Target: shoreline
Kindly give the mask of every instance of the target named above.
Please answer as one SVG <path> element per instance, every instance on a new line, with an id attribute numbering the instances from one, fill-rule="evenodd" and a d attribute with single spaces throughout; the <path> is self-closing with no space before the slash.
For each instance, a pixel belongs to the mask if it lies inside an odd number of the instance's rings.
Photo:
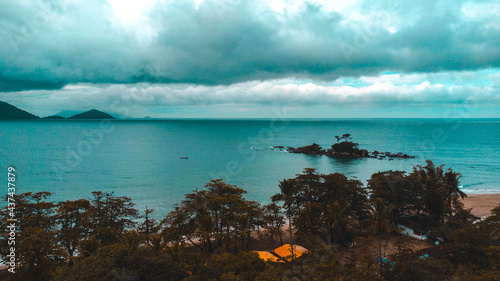
<path id="1" fill-rule="evenodd" d="M 462 200 L 466 209 L 472 208 L 472 214 L 479 217 L 487 216 L 491 216 L 491 210 L 500 204 L 500 193 L 492 193 L 488 194 L 467 194 L 466 198 Z"/>

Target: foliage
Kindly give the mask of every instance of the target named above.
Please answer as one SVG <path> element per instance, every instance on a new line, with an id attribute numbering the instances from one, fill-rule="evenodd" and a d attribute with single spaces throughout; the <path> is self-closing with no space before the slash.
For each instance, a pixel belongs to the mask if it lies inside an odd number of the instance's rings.
<path id="1" fill-rule="evenodd" d="M 409 176 L 411 182 L 418 186 L 417 189 L 422 191 L 421 196 L 423 199 L 423 205 L 425 213 L 437 224 L 442 224 L 445 222 L 445 218 L 453 215 L 454 210 L 452 202 L 456 196 L 463 198 L 467 196 L 458 188 L 459 184 L 460 174 L 452 171 L 451 169 L 445 170 L 443 169 L 444 165 L 436 166 L 430 160 L 426 160 L 427 166 L 416 166 L 413 171 Z"/>
<path id="2" fill-rule="evenodd" d="M 235 186 L 226 184 L 219 179 L 217 180 L 212 180 L 206 185 L 206 189 L 187 194 L 181 204 L 177 205 L 174 211 L 169 213 L 162 223 L 165 227 L 163 231 L 167 241 L 177 241 L 182 243 L 182 240 L 186 239 L 194 245 L 205 252 L 212 253 L 214 249 L 212 242 L 213 238 L 219 247 L 223 246 L 227 249 L 232 246 L 236 250 L 235 238 L 240 240 L 242 248 L 246 247 L 251 239 L 250 233 L 261 223 L 262 212 L 258 203 L 254 201 L 248 201 L 243 198 L 243 195 L 246 191 Z M 201 240 L 203 246 L 200 246 L 192 240 L 198 238 Z"/>
<path id="3" fill-rule="evenodd" d="M 359 147 L 359 143 L 356 143 L 352 142 L 352 139 L 350 134 L 345 134 L 340 137 L 339 136 L 335 136 L 337 142 L 331 146 L 331 148 L 330 152 L 341 153 L 358 154 L 362 153 L 361 152 L 358 147 Z"/>
<path id="4" fill-rule="evenodd" d="M 294 224 L 298 236 L 304 241 L 310 240 L 307 237 L 316 236 L 320 236 L 326 241 L 336 242 L 338 240 L 343 238 L 349 225 L 353 226 L 368 216 L 367 199 L 367 194 L 360 181 L 346 178 L 343 174 L 337 173 L 326 175 L 319 174 L 313 169 L 305 169 L 303 174 L 298 174 L 296 178 L 285 180 L 280 182 L 280 188 L 282 192 L 274 196 L 275 199 L 282 201 L 288 217 L 290 221 Z"/>
<path id="5" fill-rule="evenodd" d="M 15 241 L 16 256 L 19 268 L 16 269 L 15 278 L 22 278 L 19 280 L 50 280 L 51 276 L 55 273 L 57 267 L 66 256 L 65 252 L 57 240 L 58 232 L 55 215 L 56 207 L 54 203 L 46 200 L 52 195 L 50 192 L 41 192 L 35 193 L 29 192 L 20 194 L 15 197 L 16 201 L 15 217 L 17 218 L 16 240 Z M 10 246 L 7 239 L 2 239 L 1 247 L 2 253 L 9 253 Z M 2 229 L 1 237 L 8 237 L 7 228 L 8 222 L 2 220 L 1 231 Z M 7 207 L 2 209 L 3 217 L 7 217 L 9 211 Z"/>
<path id="6" fill-rule="evenodd" d="M 61 226 L 58 232 L 57 231 L 58 240 L 60 240 L 62 245 L 67 251 L 69 256 L 72 257 L 79 244 L 88 234 L 88 229 L 87 229 L 89 217 L 89 212 L 91 205 L 89 201 L 84 199 L 73 201 L 69 201 L 60 202 L 57 206 L 56 217 L 55 215 L 56 223 Z"/>
<path id="7" fill-rule="evenodd" d="M 152 238 L 152 236 L 160 230 L 160 225 L 157 220 L 151 217 L 155 210 L 153 209 L 148 209 L 147 206 L 144 215 L 140 217 L 145 219 L 144 220 L 138 227 L 138 232 L 143 238 L 144 239 L 149 242 Z"/>
<path id="8" fill-rule="evenodd" d="M 404 171 L 388 171 L 384 172 L 379 172 L 372 175 L 368 182 L 367 188 L 370 190 L 370 201 L 372 204 L 377 200 L 383 200 L 391 209 L 390 219 L 393 224 L 398 224 L 401 218 L 408 217 L 418 214 L 422 211 L 423 201 L 423 190 L 421 186 L 414 184 L 406 174 Z"/>
<path id="9" fill-rule="evenodd" d="M 386 204 L 390 205 L 392 210 L 391 220 L 393 224 L 397 224 L 403 218 L 407 218 L 417 215 L 426 215 L 434 226 L 443 225 L 446 221 L 463 222 L 468 223 L 475 219 L 470 213 L 470 211 L 464 210 L 463 205 L 458 199 L 466 197 L 466 194 L 461 191 L 459 187 L 460 174 L 452 171 L 451 169 L 443 170 L 444 165 L 436 166 L 428 159 L 426 165 L 414 167 L 413 172 L 408 174 L 402 171 L 390 171 L 374 173 L 368 181 L 368 187 L 372 204 L 374 200 L 381 199 L 385 200 Z"/>
<path id="10" fill-rule="evenodd" d="M 218 180 L 211 180 L 203 190 L 190 192 L 160 224 L 152 217 L 153 210 L 148 208 L 140 218 L 130 198 L 94 191 L 92 200 L 81 199 L 56 203 L 50 201 L 50 192 L 26 193 L 16 195 L 16 215 L 18 219 L 16 243 L 17 266 L 15 275 L 0 276 L 1 280 L 94 280 L 355 280 L 496 280 L 500 269 L 500 204 L 486 220 L 479 221 L 463 205 L 460 199 L 466 195 L 458 188 L 460 174 L 428 161 L 425 166 L 416 166 L 412 172 L 390 171 L 375 173 L 369 178 L 367 189 L 357 179 L 350 179 L 341 173 L 319 174 L 315 169 L 306 169 L 294 178 L 279 181 L 279 193 L 271 197 L 271 203 L 261 207 L 259 203 L 244 199 L 245 190 Z M 309 252 L 286 263 L 263 262 L 256 253 L 248 251 L 261 228 L 264 239 L 283 243 L 286 218 L 289 222 L 288 232 L 292 244 L 298 243 L 309 248 Z M 431 257 L 423 258 L 416 254 L 413 240 L 405 236 L 398 236 L 395 225 L 415 216 L 426 218 L 426 222 L 434 227 L 433 235 L 447 238 L 445 245 L 428 249 L 436 251 Z M 7 221 L 3 219 L 0 223 L 0 250 L 4 253 L 9 251 Z M 397 252 L 381 263 L 382 245 L 390 238 Z M 356 241 L 347 247 L 340 243 L 352 235 Z M 10 210 L 5 206 L 1 211 L 6 218 Z M 350 135 L 338 139 L 347 141 Z"/>
<path id="11" fill-rule="evenodd" d="M 266 268 L 264 261 L 261 260 L 256 253 L 240 251 L 238 254 L 234 254 L 226 252 L 213 256 L 208 264 L 202 267 L 198 274 L 189 277 L 185 280 L 195 280 L 199 281 L 206 280 L 237 280 L 241 281 L 250 280 L 255 280 Z"/>
<path id="12" fill-rule="evenodd" d="M 264 206 L 263 207 L 263 219 L 264 225 L 263 223 L 264 229 L 263 236 L 267 238 L 272 241 L 272 246 L 274 250 L 275 247 L 275 238 L 278 238 L 280 242 L 280 245 L 283 245 L 283 237 L 284 233 L 283 228 L 285 225 L 285 221 L 283 213 L 280 206 L 273 202 Z"/>
<path id="13" fill-rule="evenodd" d="M 136 224 L 133 220 L 138 217 L 138 210 L 134 208 L 135 205 L 129 197 L 117 197 L 112 194 L 96 191 L 91 193 L 94 197 L 88 216 L 89 216 L 88 223 L 89 235 L 97 238 L 105 245 L 115 243 L 119 240 L 123 232 L 128 228 L 134 227 Z"/>

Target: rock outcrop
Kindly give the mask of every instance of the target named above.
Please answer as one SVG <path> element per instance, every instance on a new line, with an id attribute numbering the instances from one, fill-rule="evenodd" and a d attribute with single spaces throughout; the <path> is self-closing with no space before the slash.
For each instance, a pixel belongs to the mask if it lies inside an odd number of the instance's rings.
<path id="1" fill-rule="evenodd" d="M 334 158 L 376 158 L 381 160 L 386 159 L 390 160 L 399 159 L 403 159 L 414 158 L 416 157 L 400 152 L 396 153 L 386 152 L 382 153 L 377 151 L 370 152 L 365 149 L 359 149 L 358 146 L 360 144 L 350 141 L 351 138 L 349 134 L 346 134 L 341 137 L 337 137 L 337 143 L 333 144 L 330 149 L 326 150 L 322 148 L 319 144 L 314 143 L 311 145 L 296 148 L 292 147 L 288 147 L 287 150 L 289 153 L 293 153 L 313 155 L 323 155 Z M 277 146 L 275 148 L 281 147 L 283 146 Z"/>

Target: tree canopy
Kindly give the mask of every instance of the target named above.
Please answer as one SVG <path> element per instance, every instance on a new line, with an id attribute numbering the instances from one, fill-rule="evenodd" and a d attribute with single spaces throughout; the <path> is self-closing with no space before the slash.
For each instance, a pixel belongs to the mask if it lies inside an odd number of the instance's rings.
<path id="1" fill-rule="evenodd" d="M 293 178 L 284 179 L 277 184 L 277 192 L 265 206 L 245 198 L 246 191 L 239 187 L 225 183 L 220 179 L 212 180 L 199 190 L 193 190 L 159 223 L 153 214 L 154 210 L 147 208 L 141 216 L 130 198 L 92 191 L 91 198 L 52 202 L 50 192 L 24 193 L 16 195 L 15 215 L 18 219 L 16 245 L 16 274 L 0 273 L 2 280 L 198 280 L 430 280 L 495 280 L 500 271 L 500 205 L 492 210 L 492 215 L 481 222 L 463 204 L 460 199 L 466 196 L 459 188 L 460 174 L 428 161 L 425 166 L 417 166 L 409 173 L 402 171 L 386 171 L 373 174 L 365 188 L 362 182 L 339 173 L 321 174 L 309 167 Z M 398 225 L 416 217 L 421 218 L 430 229 L 429 237 L 444 237 L 445 244 L 439 246 L 431 245 L 429 249 L 436 252 L 426 259 L 416 253 L 409 238 L 399 235 Z M 264 261 L 251 251 L 267 244 L 267 250 L 274 250 L 276 243 L 306 246 L 310 251 L 281 262 Z M 8 222 L 2 219 L 0 247 L 1 253 L 10 253 Z M 383 257 L 382 246 L 390 241 L 398 251 L 391 256 Z M 10 209 L 4 206 L 2 213 L 6 218 Z M 339 140 L 348 140 L 349 136 L 343 135 Z"/>

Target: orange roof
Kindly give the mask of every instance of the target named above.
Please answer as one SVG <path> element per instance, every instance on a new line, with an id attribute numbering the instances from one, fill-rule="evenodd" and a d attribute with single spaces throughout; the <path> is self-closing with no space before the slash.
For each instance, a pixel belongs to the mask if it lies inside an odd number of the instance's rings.
<path id="1" fill-rule="evenodd" d="M 291 245 L 289 244 L 285 244 L 275 249 L 274 252 L 275 253 L 280 256 L 287 259 L 287 260 L 291 260 L 292 258 Z M 294 253 L 295 258 L 300 257 L 300 256 L 308 251 L 307 249 L 301 246 L 297 245 L 293 245 Z"/>
<path id="2" fill-rule="evenodd" d="M 269 252 L 265 251 L 252 251 L 256 253 L 257 253 L 262 260 L 267 261 L 280 262 L 284 262 L 277 259 L 279 258 Z"/>
<path id="3" fill-rule="evenodd" d="M 262 260 L 267 261 L 279 262 L 283 262 L 286 260 L 290 261 L 292 258 L 291 245 L 289 244 L 285 244 L 275 249 L 273 253 L 271 253 L 267 251 L 252 251 L 256 253 L 257 253 Z M 302 256 L 305 253 L 309 251 L 307 249 L 303 247 L 298 245 L 293 246 L 295 258 Z M 275 256 L 278 255 L 279 257 Z"/>

